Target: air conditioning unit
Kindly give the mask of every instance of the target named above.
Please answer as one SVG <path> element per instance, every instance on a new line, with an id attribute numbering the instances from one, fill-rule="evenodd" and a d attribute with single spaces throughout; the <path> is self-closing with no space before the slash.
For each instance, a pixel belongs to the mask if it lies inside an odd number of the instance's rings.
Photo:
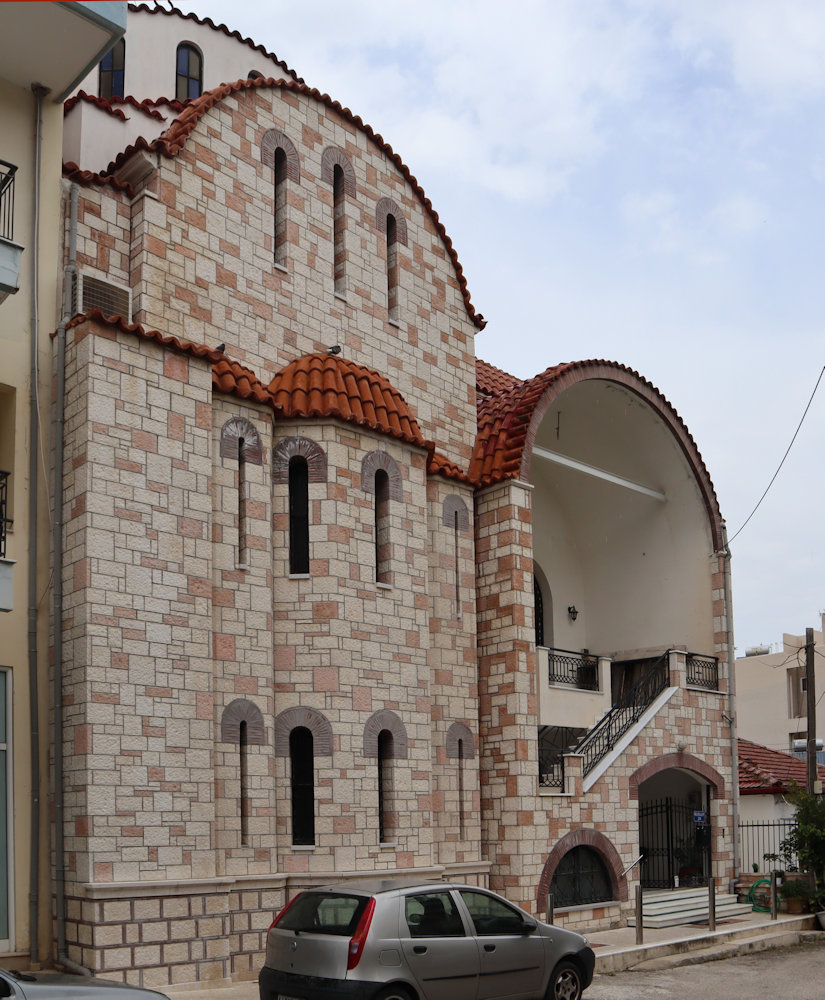
<path id="1" fill-rule="evenodd" d="M 118 316 L 131 324 L 131 289 L 117 284 L 109 280 L 83 272 L 78 272 L 75 277 L 73 301 L 74 307 L 74 315 L 84 314 L 95 308 L 99 308 L 106 317 Z"/>

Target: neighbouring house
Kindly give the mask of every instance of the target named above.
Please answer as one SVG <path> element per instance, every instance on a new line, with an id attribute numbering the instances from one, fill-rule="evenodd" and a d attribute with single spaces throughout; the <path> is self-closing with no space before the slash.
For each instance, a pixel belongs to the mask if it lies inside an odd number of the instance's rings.
<path id="1" fill-rule="evenodd" d="M 808 737 L 807 716 L 807 692 L 805 636 L 785 633 L 781 652 L 772 653 L 764 646 L 748 650 L 745 656 L 736 658 L 737 725 L 740 736 L 756 741 L 775 750 L 791 751 Z M 820 700 L 825 694 L 825 671 L 819 665 L 825 656 L 825 643 L 822 623 L 825 619 L 824 613 L 820 621 L 820 629 L 813 632 L 815 656 L 816 700 Z M 820 751 L 818 755 L 819 763 L 825 763 L 825 755 Z"/>
<path id="2" fill-rule="evenodd" d="M 126 3 L 5 3 L 0 6 L 0 366 L 0 961 L 21 954 L 18 965 L 50 959 L 52 934 L 49 818 L 49 656 L 51 508 L 54 502 L 50 466 L 51 333 L 59 325 L 62 240 L 62 148 L 65 98 L 125 31 Z"/>
<path id="3" fill-rule="evenodd" d="M 129 7 L 126 38 L 67 103 L 63 264 L 75 315 L 53 340 L 64 460 L 59 469 L 63 530 L 56 551 L 55 724 L 62 737 L 55 760 L 56 927 L 74 964 L 146 985 L 248 978 L 257 972 L 271 915 L 301 887 L 376 872 L 482 883 L 540 914 L 553 894 L 559 923 L 597 928 L 625 923 L 634 887 L 732 880 L 736 826 L 729 664 L 729 579 L 724 528 L 710 477 L 686 427 L 660 390 L 620 362 L 536 357 L 537 376 L 523 380 L 476 359 L 473 337 L 483 326 L 453 244 L 410 168 L 370 127 L 261 47 L 193 14 L 142 5 Z"/>

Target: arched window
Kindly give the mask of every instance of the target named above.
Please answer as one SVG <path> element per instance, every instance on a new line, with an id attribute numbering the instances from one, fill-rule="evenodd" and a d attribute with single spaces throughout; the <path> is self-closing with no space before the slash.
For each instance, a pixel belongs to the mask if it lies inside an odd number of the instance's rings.
<path id="1" fill-rule="evenodd" d="M 240 793 L 239 798 L 241 831 L 240 840 L 242 845 L 249 845 L 249 816 L 250 810 L 248 776 L 248 729 L 246 720 L 242 720 L 239 725 L 239 763 Z"/>
<path id="2" fill-rule="evenodd" d="M 391 840 L 396 826 L 393 810 L 392 764 L 393 756 L 393 736 L 389 730 L 383 728 L 378 735 L 377 751 L 379 842 L 386 843 Z"/>
<path id="3" fill-rule="evenodd" d="M 302 725 L 291 730 L 289 737 L 289 746 L 291 781 L 292 827 L 292 844 L 299 846 L 313 846 L 315 842 L 314 815 L 314 756 L 312 731 Z"/>
<path id="4" fill-rule="evenodd" d="M 103 58 L 99 67 L 99 84 L 98 93 L 100 97 L 108 99 L 114 97 L 123 98 L 125 91 L 125 40 L 121 37 Z"/>
<path id="5" fill-rule="evenodd" d="M 375 496 L 374 519 L 374 533 L 376 582 L 385 583 L 390 583 L 390 555 L 391 551 L 389 521 L 389 478 L 387 472 L 383 469 L 378 469 L 375 474 L 374 489 Z"/>
<path id="6" fill-rule="evenodd" d="M 248 73 L 247 79 L 252 79 L 250 80 L 258 79 L 263 79 L 263 74 L 257 70 L 251 69 Z"/>
<path id="7" fill-rule="evenodd" d="M 458 752 L 457 763 L 457 782 L 458 804 L 459 834 L 461 839 L 465 839 L 465 810 L 464 787 L 464 741 L 458 738 L 457 745 Z"/>
<path id="8" fill-rule="evenodd" d="M 309 511 L 308 494 L 309 472 L 307 460 L 303 455 L 296 455 L 290 458 L 288 475 L 289 503 L 289 561 L 291 574 L 309 574 Z"/>
<path id="9" fill-rule="evenodd" d="M 598 852 L 589 846 L 578 846 L 566 853 L 557 866 L 551 884 L 555 906 L 559 907 L 583 905 L 611 900 L 612 894 L 610 878 L 605 864 Z"/>
<path id="10" fill-rule="evenodd" d="M 273 202 L 274 206 L 273 219 L 273 232 L 274 262 L 282 266 L 286 256 L 287 239 L 286 214 L 286 193 L 287 159 L 284 149 L 280 147 L 275 150 L 274 156 L 273 179 Z"/>
<path id="11" fill-rule="evenodd" d="M 190 43 L 182 43 L 177 47 L 176 62 L 176 99 L 181 102 L 201 96 L 203 89 L 203 59 L 199 50 Z"/>
<path id="12" fill-rule="evenodd" d="M 296 147 L 286 134 L 279 130 L 270 129 L 263 136 L 261 142 L 261 156 L 263 163 L 272 168 L 273 174 L 273 259 L 275 264 L 286 268 L 288 244 L 288 210 L 287 193 L 288 181 L 297 185 L 300 181 L 300 172 L 298 154 Z"/>
<path id="13" fill-rule="evenodd" d="M 333 170 L 333 231 L 334 253 L 334 291 L 340 295 L 344 295 L 346 291 L 346 272 L 345 228 L 346 224 L 345 209 L 345 179 L 343 167 L 339 164 L 335 164 Z"/>
<path id="14" fill-rule="evenodd" d="M 386 269 L 388 313 L 390 320 L 397 321 L 398 317 L 398 282 L 399 278 L 398 265 L 397 236 L 397 225 L 395 216 L 388 214 L 386 228 Z"/>

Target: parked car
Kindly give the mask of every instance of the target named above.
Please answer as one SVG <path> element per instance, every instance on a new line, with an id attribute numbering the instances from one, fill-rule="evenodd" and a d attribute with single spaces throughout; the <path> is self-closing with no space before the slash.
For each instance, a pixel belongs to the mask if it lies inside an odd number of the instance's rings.
<path id="1" fill-rule="evenodd" d="M 75 975 L 46 972 L 34 974 L 0 970 L 0 998 L 14 998 L 18 1000 L 168 1000 L 165 994 L 121 983 Z"/>
<path id="2" fill-rule="evenodd" d="M 595 956 L 582 935 L 540 922 L 498 895 L 477 887 L 436 882 L 412 884 L 396 879 L 370 880 L 321 887 L 301 892 L 276 916 L 268 932 L 265 964 L 259 975 L 260 1000 L 500 1000 L 578 1000 L 592 979 Z"/>

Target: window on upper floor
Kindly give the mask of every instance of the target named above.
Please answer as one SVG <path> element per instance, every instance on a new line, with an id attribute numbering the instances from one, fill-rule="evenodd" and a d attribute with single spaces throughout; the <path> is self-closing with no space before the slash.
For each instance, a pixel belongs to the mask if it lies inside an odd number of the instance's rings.
<path id="1" fill-rule="evenodd" d="M 386 272 L 388 313 L 390 320 L 398 321 L 398 285 L 399 281 L 398 258 L 397 225 L 395 215 L 389 214 L 386 221 Z"/>
<path id="2" fill-rule="evenodd" d="M 190 43 L 182 43 L 177 47 L 176 64 L 176 99 L 181 102 L 201 96 L 203 89 L 203 57 L 199 50 Z"/>
<path id="3" fill-rule="evenodd" d="M 385 728 L 379 733 L 377 744 L 379 843 L 386 843 L 391 841 L 396 826 L 393 808 L 393 783 L 392 779 L 393 739 L 392 733 Z"/>
<path id="4" fill-rule="evenodd" d="M 125 93 L 125 39 L 121 38 L 103 58 L 99 67 L 99 83 L 98 92 L 100 97 L 108 99 L 114 97 L 123 98 Z"/>
<path id="5" fill-rule="evenodd" d="M 311 730 L 303 725 L 291 730 L 289 737 L 290 770 L 291 774 L 292 834 L 292 845 L 303 846 L 313 846 L 315 842 L 314 813 L 314 742 Z"/>
<path id="6" fill-rule="evenodd" d="M 346 263 L 345 236 L 346 217 L 345 212 L 345 184 L 344 169 L 337 163 L 333 169 L 333 207 L 334 275 L 334 291 L 340 295 L 346 294 L 346 280 L 345 267 Z"/>
<path id="7" fill-rule="evenodd" d="M 375 474 L 374 487 L 375 500 L 374 515 L 374 533 L 376 582 L 383 583 L 390 583 L 390 556 L 391 550 L 389 520 L 389 478 L 387 472 L 383 469 L 378 469 Z"/>
<path id="8" fill-rule="evenodd" d="M 289 464 L 288 480 L 289 500 L 289 565 L 291 574 L 309 574 L 309 517 L 308 494 L 309 470 L 306 458 L 300 455 L 291 457 Z"/>
<path id="9" fill-rule="evenodd" d="M 263 79 L 263 73 L 253 69 L 248 72 L 247 79 Z"/>

